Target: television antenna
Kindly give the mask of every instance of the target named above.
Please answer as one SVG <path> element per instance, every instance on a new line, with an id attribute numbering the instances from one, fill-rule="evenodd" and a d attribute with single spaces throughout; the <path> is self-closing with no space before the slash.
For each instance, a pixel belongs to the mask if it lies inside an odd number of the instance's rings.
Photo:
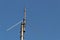
<path id="1" fill-rule="evenodd" d="M 21 23 L 21 27 L 20 31 L 21 29 L 20 34 L 20 40 L 24 40 L 24 36 L 26 24 L 26 6 L 24 9 L 24 17 L 22 21 L 20 21 L 6 30 L 9 31 L 10 30 L 19 24 Z"/>

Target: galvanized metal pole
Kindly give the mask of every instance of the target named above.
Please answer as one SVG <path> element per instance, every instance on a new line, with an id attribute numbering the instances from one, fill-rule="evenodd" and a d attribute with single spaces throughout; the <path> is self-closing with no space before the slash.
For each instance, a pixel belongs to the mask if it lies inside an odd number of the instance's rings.
<path id="1" fill-rule="evenodd" d="M 26 8 L 24 8 L 24 16 L 22 24 L 21 22 L 21 27 L 20 36 L 20 40 L 24 40 L 24 35 L 25 31 L 26 21 Z"/>

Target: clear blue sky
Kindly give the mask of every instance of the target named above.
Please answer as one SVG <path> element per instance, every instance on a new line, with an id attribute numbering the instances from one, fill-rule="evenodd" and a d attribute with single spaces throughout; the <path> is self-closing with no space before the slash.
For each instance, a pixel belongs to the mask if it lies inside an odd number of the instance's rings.
<path id="1" fill-rule="evenodd" d="M 15 24 L 19 21 L 22 20 L 24 11 L 24 5 L 26 5 L 27 11 L 27 23 L 25 36 L 25 40 L 60 40 L 60 0 L 0 0 L 0 40 L 19 40 L 20 36 L 19 38 L 20 34 L 19 33 L 20 29 L 20 26 L 21 28 L 20 24 L 15 27 L 14 28 L 7 32 L 6 30 L 11 26 L 14 24 Z"/>

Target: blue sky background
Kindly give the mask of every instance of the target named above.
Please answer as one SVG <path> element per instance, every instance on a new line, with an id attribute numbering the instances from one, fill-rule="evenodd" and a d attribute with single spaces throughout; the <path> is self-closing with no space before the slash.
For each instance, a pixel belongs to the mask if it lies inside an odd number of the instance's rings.
<path id="1" fill-rule="evenodd" d="M 19 31 L 20 33 L 20 26 L 21 28 L 20 24 L 15 27 L 9 31 L 6 31 L 8 28 L 15 24 L 19 21 L 22 20 L 24 11 L 24 5 L 26 5 L 27 11 L 27 23 L 26 27 L 25 40 L 60 40 L 60 0 L 0 0 L 0 40 L 19 40 L 20 39 L 19 35 L 20 37 Z"/>

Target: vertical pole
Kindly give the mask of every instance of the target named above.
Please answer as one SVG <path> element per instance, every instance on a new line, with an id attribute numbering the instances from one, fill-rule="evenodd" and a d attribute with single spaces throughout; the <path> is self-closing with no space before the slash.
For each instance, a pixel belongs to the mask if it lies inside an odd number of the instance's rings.
<path id="1" fill-rule="evenodd" d="M 21 31 L 20 36 L 20 40 L 24 40 L 24 26 L 25 25 L 21 24 Z"/>
<path id="2" fill-rule="evenodd" d="M 21 27 L 20 36 L 20 40 L 24 40 L 24 35 L 26 23 L 26 8 L 24 8 L 24 16 L 22 24 L 21 22 Z"/>

